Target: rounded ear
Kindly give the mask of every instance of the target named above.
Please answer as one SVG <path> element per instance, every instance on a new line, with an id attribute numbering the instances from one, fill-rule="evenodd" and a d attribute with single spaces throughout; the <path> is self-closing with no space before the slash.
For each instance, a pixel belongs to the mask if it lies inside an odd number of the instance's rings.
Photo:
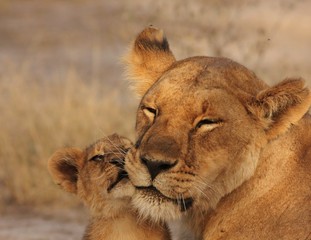
<path id="1" fill-rule="evenodd" d="M 55 183 L 61 186 L 63 190 L 68 191 L 66 192 L 76 193 L 77 191 L 78 168 L 81 163 L 82 156 L 83 152 L 79 149 L 75 148 L 64 148 L 55 152 L 52 156 L 48 161 L 48 169 Z"/>
<path id="2" fill-rule="evenodd" d="M 151 26 L 146 28 L 139 34 L 131 47 L 129 52 L 123 59 L 126 65 L 127 71 L 127 76 L 132 84 L 135 91 L 141 98 L 146 92 L 161 75 L 176 61 L 174 56 L 171 51 L 167 40 L 164 34 L 163 30 L 158 29 Z"/>
<path id="3" fill-rule="evenodd" d="M 133 144 L 131 140 L 125 137 L 119 135 L 115 133 L 106 137 L 106 138 L 111 144 L 115 149 L 113 150 L 117 150 L 122 152 L 129 149 L 133 146 Z"/>
<path id="4" fill-rule="evenodd" d="M 264 127 L 267 134 L 268 140 L 275 138 L 279 135 L 285 133 L 291 125 L 296 123 L 307 113 L 311 103 L 311 94 L 309 89 L 305 87 L 305 82 L 301 79 L 287 79 L 272 87 L 259 92 L 256 97 L 249 102 L 247 108 L 260 122 Z"/>

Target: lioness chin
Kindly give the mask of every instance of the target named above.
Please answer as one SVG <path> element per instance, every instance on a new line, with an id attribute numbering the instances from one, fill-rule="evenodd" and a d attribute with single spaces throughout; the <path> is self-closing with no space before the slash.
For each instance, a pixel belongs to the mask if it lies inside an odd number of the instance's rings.
<path id="1" fill-rule="evenodd" d="M 85 204 L 90 209 L 91 217 L 83 238 L 85 240 L 136 240 L 140 239 L 161 240 L 169 240 L 170 237 L 165 224 L 153 224 L 146 220 L 139 220 L 137 212 L 132 209 L 130 205 L 130 200 L 135 188 L 130 183 L 124 168 L 124 155 L 131 146 L 131 142 L 127 139 L 115 134 L 99 140 L 84 150 L 73 148 L 64 148 L 59 150 L 53 154 L 48 163 L 48 167 L 51 175 L 55 182 L 61 186 L 66 191 L 76 194 Z"/>
<path id="2" fill-rule="evenodd" d="M 162 31 L 150 26 L 139 34 L 125 59 L 129 77 L 136 92 L 141 98 L 137 113 L 136 131 L 137 141 L 126 156 L 125 168 L 131 181 L 136 188 L 132 201 L 141 215 L 153 218 L 156 221 L 174 221 L 180 229 L 192 231 L 195 239 L 215 240 L 220 239 L 310 239 L 311 225 L 311 122 L 308 112 L 311 102 L 311 95 L 303 80 L 298 78 L 289 78 L 272 87 L 257 78 L 255 74 L 243 66 L 229 59 L 213 57 L 191 57 L 177 62 Z M 180 231 L 177 239 L 183 239 Z"/>

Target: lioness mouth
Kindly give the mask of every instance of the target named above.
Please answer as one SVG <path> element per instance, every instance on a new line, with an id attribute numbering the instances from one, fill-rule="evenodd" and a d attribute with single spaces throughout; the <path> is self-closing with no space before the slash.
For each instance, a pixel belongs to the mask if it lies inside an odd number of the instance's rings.
<path id="1" fill-rule="evenodd" d="M 127 178 L 128 178 L 128 175 L 126 171 L 122 170 L 118 173 L 117 179 L 108 187 L 107 191 L 110 192 L 122 179 Z"/>
<path id="2" fill-rule="evenodd" d="M 193 204 L 193 198 L 178 199 L 170 198 L 164 195 L 158 190 L 153 186 L 148 186 L 150 187 L 137 187 L 135 188 L 141 190 L 162 200 L 170 201 L 171 202 L 179 206 L 180 207 L 180 211 L 183 212 L 189 209 Z"/>

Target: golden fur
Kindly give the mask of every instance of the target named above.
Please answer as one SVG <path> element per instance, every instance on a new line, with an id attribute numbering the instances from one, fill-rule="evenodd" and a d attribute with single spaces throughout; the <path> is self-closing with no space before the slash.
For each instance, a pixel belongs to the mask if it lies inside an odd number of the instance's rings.
<path id="1" fill-rule="evenodd" d="M 141 215 L 150 217 L 157 221 L 173 221 L 179 230 L 177 239 L 182 239 L 185 232 L 192 234 L 193 239 L 217 240 L 222 239 L 230 240 L 263 239 L 307 239 L 311 237 L 311 121 L 308 112 L 311 102 L 311 96 L 302 79 L 287 79 L 272 87 L 257 78 L 255 74 L 243 66 L 229 59 L 212 57 L 193 57 L 179 61 L 175 61 L 162 31 L 149 27 L 138 35 L 131 50 L 126 58 L 128 72 L 138 95 L 142 97 L 137 113 L 137 121 L 136 125 L 137 141 L 127 155 L 125 167 L 131 181 L 136 188 L 132 201 Z"/>
<path id="2" fill-rule="evenodd" d="M 170 239 L 168 232 L 165 226 L 152 224 L 148 221 L 143 221 L 138 219 L 136 212 L 131 209 L 130 204 L 131 195 L 133 194 L 134 188 L 127 178 L 123 168 L 124 162 L 124 156 L 126 152 L 132 145 L 130 141 L 115 134 L 106 138 L 101 139 L 83 151 L 76 148 L 67 148 L 61 149 L 55 153 L 48 162 L 48 167 L 51 175 L 55 182 L 61 186 L 64 190 L 75 194 L 84 201 L 85 205 L 90 209 L 91 217 L 83 239 L 86 240 L 118 240 L 122 239 L 127 240 L 147 239 L 156 240 L 161 240 Z"/>

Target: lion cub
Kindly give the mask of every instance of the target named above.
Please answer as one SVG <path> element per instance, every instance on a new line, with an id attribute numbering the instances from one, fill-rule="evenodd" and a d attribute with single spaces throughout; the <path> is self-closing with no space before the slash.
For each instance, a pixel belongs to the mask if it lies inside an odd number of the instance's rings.
<path id="1" fill-rule="evenodd" d="M 127 151 L 133 144 L 127 139 L 114 134 L 106 138 L 99 140 L 84 150 L 76 148 L 63 148 L 54 153 L 48 162 L 48 169 L 54 181 L 61 186 L 63 190 L 76 194 L 85 204 L 90 209 L 91 217 L 83 238 L 85 240 L 100 240 L 104 239 L 115 240 L 130 240 L 143 239 L 158 240 L 170 239 L 168 231 L 165 225 L 153 225 L 146 221 L 139 220 L 135 211 L 131 209 L 130 204 L 131 196 L 135 190 L 129 180 L 123 167 L 124 163 L 124 156 Z"/>

